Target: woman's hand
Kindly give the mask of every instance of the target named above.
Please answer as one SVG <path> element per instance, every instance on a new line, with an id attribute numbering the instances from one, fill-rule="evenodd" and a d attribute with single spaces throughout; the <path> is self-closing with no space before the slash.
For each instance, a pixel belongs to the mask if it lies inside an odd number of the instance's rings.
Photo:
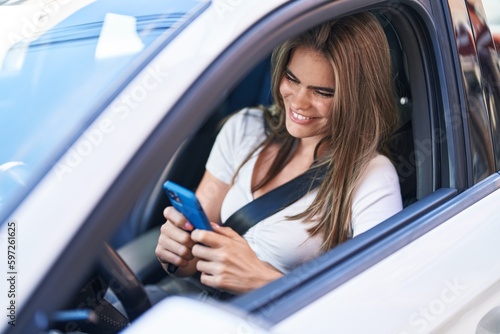
<path id="1" fill-rule="evenodd" d="M 164 268 L 166 269 L 169 263 L 184 269 L 179 272 L 180 276 L 186 276 L 194 274 L 194 266 L 191 262 L 194 258 L 192 253 L 192 249 L 195 243 L 191 238 L 190 231 L 192 231 L 193 227 L 182 214 L 172 207 L 167 207 L 164 211 L 164 215 L 167 220 L 161 227 L 159 239 L 155 252 L 156 256 Z"/>
<path id="2" fill-rule="evenodd" d="M 201 272 L 201 282 L 206 285 L 219 289 L 235 293 L 241 293 L 253 290 L 262 286 L 282 276 L 282 273 L 270 265 L 258 259 L 246 240 L 229 227 L 222 227 L 212 222 L 212 226 L 215 232 L 196 230 L 192 232 L 191 238 L 194 242 L 199 243 L 192 247 L 192 255 L 199 259 L 195 268 Z"/>

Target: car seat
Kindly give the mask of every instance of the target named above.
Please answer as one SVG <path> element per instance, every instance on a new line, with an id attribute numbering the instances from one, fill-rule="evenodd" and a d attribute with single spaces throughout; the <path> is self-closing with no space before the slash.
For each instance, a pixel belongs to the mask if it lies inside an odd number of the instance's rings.
<path id="1" fill-rule="evenodd" d="M 391 53 L 391 59 L 394 83 L 395 96 L 396 102 L 399 108 L 400 120 L 399 128 L 393 133 L 389 145 L 389 150 L 391 154 L 391 159 L 396 168 L 399 177 L 403 206 L 403 208 L 413 203 L 417 200 L 416 192 L 417 188 L 416 169 L 413 163 L 412 157 L 414 153 L 414 140 L 412 122 L 412 99 L 406 64 L 406 56 L 398 36 L 394 27 L 388 18 L 384 15 L 380 13 L 374 13 L 379 20 L 383 28 L 387 38 Z"/>

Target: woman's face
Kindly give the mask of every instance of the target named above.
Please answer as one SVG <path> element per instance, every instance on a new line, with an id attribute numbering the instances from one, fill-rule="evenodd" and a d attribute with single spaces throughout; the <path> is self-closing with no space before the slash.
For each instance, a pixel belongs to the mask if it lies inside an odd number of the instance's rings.
<path id="1" fill-rule="evenodd" d="M 293 136 L 300 139 L 311 138 L 318 141 L 325 136 L 327 120 L 331 111 L 335 89 L 334 72 L 330 63 L 324 55 L 314 50 L 303 47 L 299 47 L 292 52 L 291 58 L 287 66 L 283 77 L 280 83 L 280 92 L 284 102 L 286 114 L 286 126 L 289 133 Z"/>

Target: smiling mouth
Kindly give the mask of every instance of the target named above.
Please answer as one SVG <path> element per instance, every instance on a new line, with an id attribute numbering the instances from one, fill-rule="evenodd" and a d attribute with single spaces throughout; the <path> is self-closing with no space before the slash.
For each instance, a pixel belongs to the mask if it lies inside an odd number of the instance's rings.
<path id="1" fill-rule="evenodd" d="M 293 111 L 291 111 L 293 117 L 299 120 L 303 120 L 302 121 L 314 119 L 316 117 L 307 117 L 299 114 Z"/>

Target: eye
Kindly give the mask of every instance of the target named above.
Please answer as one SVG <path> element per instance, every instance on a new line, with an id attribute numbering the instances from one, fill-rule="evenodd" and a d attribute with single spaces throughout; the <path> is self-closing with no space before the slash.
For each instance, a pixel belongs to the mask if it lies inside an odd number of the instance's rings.
<path id="1" fill-rule="evenodd" d="M 331 92 L 324 91 L 318 90 L 315 91 L 316 94 L 326 98 L 332 98 L 334 95 L 334 91 L 333 93 Z"/>
<path id="2" fill-rule="evenodd" d="M 296 84 L 300 83 L 299 82 L 296 78 L 293 77 L 288 73 L 286 71 L 284 75 L 286 80 Z"/>

